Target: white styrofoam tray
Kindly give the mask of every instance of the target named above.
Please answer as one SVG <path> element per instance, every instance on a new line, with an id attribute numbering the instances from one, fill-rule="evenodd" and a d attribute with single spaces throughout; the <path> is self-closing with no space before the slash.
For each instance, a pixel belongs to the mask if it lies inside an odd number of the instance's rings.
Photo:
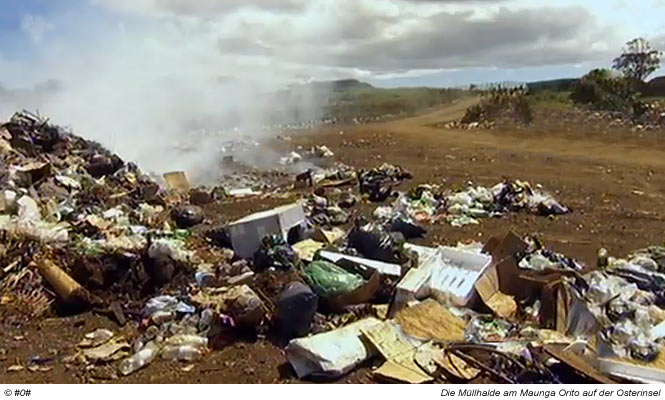
<path id="1" fill-rule="evenodd" d="M 491 257 L 471 251 L 466 251 L 451 247 L 442 246 L 434 248 L 412 245 L 405 246 L 418 253 L 420 257 L 418 270 L 423 269 L 418 275 L 426 274 L 430 277 L 424 284 L 429 291 L 428 296 L 440 296 L 449 298 L 456 304 L 460 306 L 466 306 L 472 299 L 475 294 L 474 284 L 478 280 L 491 264 Z M 406 285 L 405 290 L 410 286 Z"/>

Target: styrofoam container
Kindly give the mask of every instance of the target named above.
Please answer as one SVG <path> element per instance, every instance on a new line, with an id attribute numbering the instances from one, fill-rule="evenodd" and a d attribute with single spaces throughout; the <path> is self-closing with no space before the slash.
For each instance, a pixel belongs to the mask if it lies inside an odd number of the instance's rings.
<path id="1" fill-rule="evenodd" d="M 405 244 L 405 248 L 417 253 L 419 257 L 419 267 L 409 270 L 396 287 L 393 313 L 398 311 L 411 301 L 424 299 L 431 296 L 448 299 L 458 306 L 465 306 L 469 304 L 477 293 L 474 287 L 476 282 L 485 272 L 491 264 L 491 256 L 479 253 L 474 249 L 461 249 L 442 246 L 435 248 L 410 244 Z"/>
<path id="2" fill-rule="evenodd" d="M 289 230 L 294 227 L 299 225 L 305 221 L 305 215 L 302 206 L 298 203 L 294 203 L 269 210 L 249 215 L 230 224 L 228 228 L 234 251 L 240 258 L 250 258 L 259 247 L 262 239 L 269 234 L 280 234 L 286 239 Z"/>
<path id="3" fill-rule="evenodd" d="M 432 247 L 422 246 L 417 245 L 409 243 L 405 243 L 404 246 L 405 249 L 415 252 L 418 255 L 420 264 L 424 264 L 425 260 L 435 254 L 437 249 Z"/>
<path id="4" fill-rule="evenodd" d="M 351 256 L 340 253 L 323 250 L 319 253 L 322 258 L 335 263 L 343 259 L 346 259 L 356 263 L 376 270 L 382 275 L 400 278 L 401 272 L 401 266 L 398 264 L 388 263 L 376 260 L 373 260 L 360 257 Z"/>
<path id="5" fill-rule="evenodd" d="M 488 268 L 491 263 L 491 257 L 487 255 L 470 252 L 450 247 L 438 247 L 436 256 L 428 259 L 431 271 L 430 286 L 431 295 L 448 297 L 456 304 L 460 306 L 465 306 L 470 303 L 476 292 L 474 286 L 476 282 Z"/>
<path id="6" fill-rule="evenodd" d="M 409 270 L 396 286 L 396 290 L 393 302 L 392 314 L 407 306 L 409 302 L 426 298 L 430 295 L 429 283 L 431 279 L 431 270 L 427 267 L 421 267 L 419 268 L 414 268 Z"/>

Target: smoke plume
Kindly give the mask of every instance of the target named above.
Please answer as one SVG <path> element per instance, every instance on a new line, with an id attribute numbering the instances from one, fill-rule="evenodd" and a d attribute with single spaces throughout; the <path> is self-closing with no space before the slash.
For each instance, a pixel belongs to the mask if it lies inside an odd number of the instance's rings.
<path id="1" fill-rule="evenodd" d="M 322 26 L 308 23 L 326 2 L 272 1 L 206 1 L 96 0 L 87 13 L 67 10 L 40 17 L 25 16 L 21 26 L 29 41 L 30 55 L 18 60 L 9 59 L 0 53 L 0 74 L 4 88 L 0 87 L 0 119 L 5 119 L 18 109 L 37 110 L 55 123 L 68 126 L 77 134 L 99 142 L 146 170 L 159 173 L 171 170 L 185 170 L 194 178 L 210 177 L 210 169 L 218 168 L 221 142 L 250 136 L 258 138 L 276 134 L 268 126 L 295 119 L 315 119 L 319 114 L 327 94 L 300 89 L 297 94 L 283 92 L 288 85 L 307 78 L 307 64 L 302 61 L 315 55 L 303 54 L 311 48 L 312 30 L 321 30 Z M 269 29 L 277 30 L 289 28 L 289 47 L 278 49 L 262 42 L 255 33 Z"/>

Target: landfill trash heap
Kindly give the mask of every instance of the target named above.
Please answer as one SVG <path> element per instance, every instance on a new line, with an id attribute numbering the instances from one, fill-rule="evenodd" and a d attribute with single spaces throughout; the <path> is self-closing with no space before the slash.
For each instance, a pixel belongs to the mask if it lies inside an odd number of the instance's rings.
<path id="1" fill-rule="evenodd" d="M 472 224 L 479 224 L 479 218 L 500 217 L 507 213 L 525 211 L 534 215 L 551 216 L 566 214 L 572 211 L 568 208 L 563 206 L 550 195 L 537 188 L 533 188 L 528 182 L 516 180 L 509 180 L 500 183 L 490 188 L 471 185 L 465 190 L 455 192 L 449 191 L 443 191 L 440 187 L 431 185 L 419 185 L 408 192 L 400 195 L 391 206 L 382 206 L 376 209 L 374 215 L 378 218 L 392 218 L 399 216 L 410 219 L 416 222 L 435 222 L 442 219 L 456 227 Z"/>
<path id="2" fill-rule="evenodd" d="M 172 187 L 165 190 L 137 168 L 93 142 L 82 139 L 33 114 L 22 111 L 0 126 L 0 293 L 2 308 L 15 310 L 10 318 L 38 318 L 63 308 L 69 312 L 86 310 L 108 316 L 119 328 L 84 332 L 71 354 L 58 361 L 86 373 L 111 366 L 114 378 L 131 374 L 160 359 L 192 364 L 244 334 L 284 345 L 286 358 L 298 378 L 336 379 L 369 363 L 375 380 L 409 383 L 442 382 L 560 383 L 665 382 L 665 360 L 662 345 L 665 334 L 665 249 L 654 245 L 630 254 L 626 259 L 612 258 L 601 248 L 595 269 L 546 247 L 537 237 L 495 236 L 486 242 L 430 247 L 409 243 L 428 234 L 420 222 L 444 218 L 454 225 L 521 210 L 540 215 L 556 215 L 570 212 L 552 197 L 522 181 L 507 181 L 490 188 L 471 186 L 462 192 L 444 192 L 433 186 L 418 186 L 404 194 L 396 194 L 395 187 L 412 176 L 401 167 L 387 164 L 365 172 L 340 166 L 310 174 L 313 186 L 304 199 L 218 225 L 207 223 L 206 203 L 233 200 L 213 189 L 190 188 L 182 173 L 168 174 Z M 391 206 L 377 208 L 373 220 L 360 216 L 358 204 L 395 199 Z M 41 371 L 42 365 L 28 365 L 29 370 Z M 237 196 L 255 195 L 242 190 Z"/>

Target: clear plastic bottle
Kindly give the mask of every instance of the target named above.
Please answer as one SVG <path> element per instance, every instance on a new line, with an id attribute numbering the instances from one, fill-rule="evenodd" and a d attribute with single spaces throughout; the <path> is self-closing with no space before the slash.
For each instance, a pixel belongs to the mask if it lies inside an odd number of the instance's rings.
<path id="1" fill-rule="evenodd" d="M 157 356 L 159 352 L 159 347 L 153 342 L 149 342 L 139 351 L 133 355 L 121 361 L 118 368 L 120 373 L 124 376 L 130 374 L 151 363 Z"/>
<path id="2" fill-rule="evenodd" d="M 601 248 L 598 250 L 597 259 L 597 267 L 600 269 L 604 268 L 608 266 L 608 252 L 605 248 Z"/>
<path id="3" fill-rule="evenodd" d="M 179 334 L 168 338 L 165 341 L 166 345 L 171 346 L 188 345 L 200 348 L 205 348 L 208 344 L 208 338 L 197 335 L 191 334 Z"/>
<path id="4" fill-rule="evenodd" d="M 163 350 L 162 354 L 162 358 L 169 360 L 188 361 L 193 361 L 200 360 L 203 356 L 203 351 L 196 347 L 192 345 L 182 345 L 178 346 L 173 346 L 167 347 Z"/>
<path id="5" fill-rule="evenodd" d="M 174 320 L 176 316 L 175 312 L 169 311 L 164 311 L 158 310 L 152 314 L 150 318 L 151 318 L 152 322 L 158 325 L 160 325 Z"/>
<path id="6" fill-rule="evenodd" d="M 207 330 L 211 328 L 215 315 L 214 316 L 214 311 L 208 308 L 202 311 L 201 316 L 198 322 L 198 328 L 200 332 L 206 332 Z"/>

